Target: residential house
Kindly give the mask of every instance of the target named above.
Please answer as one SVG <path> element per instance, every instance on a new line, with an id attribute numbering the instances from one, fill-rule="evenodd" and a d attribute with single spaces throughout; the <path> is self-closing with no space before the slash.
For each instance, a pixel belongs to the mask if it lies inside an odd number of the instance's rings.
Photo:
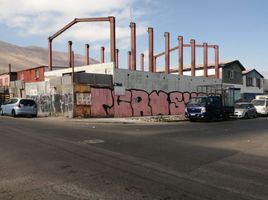
<path id="1" fill-rule="evenodd" d="M 48 66 L 38 66 L 36 67 L 23 70 L 17 72 L 17 79 L 23 81 L 25 83 L 40 82 L 45 80 L 45 75 L 44 77 L 45 72 L 49 71 Z M 53 70 L 62 69 L 67 68 L 65 67 L 57 67 L 53 66 Z"/>
<path id="2" fill-rule="evenodd" d="M 9 72 L 1 74 L 0 75 L 0 87 L 9 87 L 10 83 L 10 81 L 15 81 L 17 78 L 17 73 L 15 72 Z"/>
<path id="3" fill-rule="evenodd" d="M 260 95 L 264 93 L 264 79 L 263 75 L 259 73 L 256 69 L 249 69 L 244 71 L 243 72 L 243 85 L 241 89 L 241 94 L 243 99 L 250 100 L 254 99 L 256 95 Z"/>
<path id="4" fill-rule="evenodd" d="M 245 68 L 238 60 L 234 60 L 234 61 L 227 62 L 223 62 L 219 64 L 219 78 L 222 79 L 222 83 L 225 84 L 243 85 L 243 80 L 242 73 L 245 69 Z M 203 76 L 204 74 L 204 69 L 203 65 L 198 65 L 197 67 L 196 65 L 195 75 L 198 76 Z M 215 65 L 213 64 L 214 65 L 209 65 L 207 68 L 209 77 L 215 77 Z M 183 72 L 183 75 L 191 75 L 191 68 L 187 67 Z"/>

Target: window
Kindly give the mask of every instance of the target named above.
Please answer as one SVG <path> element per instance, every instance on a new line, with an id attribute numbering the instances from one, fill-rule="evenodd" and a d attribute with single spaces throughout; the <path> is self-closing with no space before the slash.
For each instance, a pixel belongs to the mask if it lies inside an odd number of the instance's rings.
<path id="1" fill-rule="evenodd" d="M 227 73 L 227 78 L 230 79 L 234 79 L 234 71 L 232 70 L 228 70 L 226 71 Z"/>
<path id="2" fill-rule="evenodd" d="M 256 79 L 256 87 L 261 88 L 261 80 L 257 78 Z"/>
<path id="3" fill-rule="evenodd" d="M 253 86 L 253 84 L 252 77 L 246 77 L 246 86 Z"/>
<path id="4" fill-rule="evenodd" d="M 40 77 L 40 73 L 39 69 L 35 69 L 35 79 L 38 79 Z"/>

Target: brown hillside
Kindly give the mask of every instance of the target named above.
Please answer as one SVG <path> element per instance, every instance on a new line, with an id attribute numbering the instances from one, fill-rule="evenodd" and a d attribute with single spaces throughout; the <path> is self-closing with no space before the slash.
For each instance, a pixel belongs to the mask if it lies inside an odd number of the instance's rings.
<path id="1" fill-rule="evenodd" d="M 8 72 L 8 68 L 9 62 L 12 66 L 12 71 L 18 71 L 23 69 L 32 68 L 38 66 L 44 65 L 48 65 L 48 54 L 47 49 L 39 47 L 22 47 L 1 41 L 0 42 L 0 73 Z M 67 61 L 67 53 L 54 51 L 53 54 L 53 65 L 56 66 L 68 66 Z M 81 66 L 85 64 L 85 58 L 84 56 L 75 54 L 75 66 Z M 97 61 L 93 59 L 90 58 L 90 63 L 97 63 Z"/>

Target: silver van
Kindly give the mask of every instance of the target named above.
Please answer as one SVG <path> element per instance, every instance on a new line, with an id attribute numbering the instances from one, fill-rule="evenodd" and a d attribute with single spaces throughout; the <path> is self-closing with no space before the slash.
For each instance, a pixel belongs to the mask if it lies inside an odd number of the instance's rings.
<path id="1" fill-rule="evenodd" d="M 268 96 L 264 95 L 258 95 L 260 96 L 256 96 L 256 98 L 250 102 L 254 105 L 254 106 L 256 109 L 258 114 L 263 115 L 267 115 L 268 113 Z"/>

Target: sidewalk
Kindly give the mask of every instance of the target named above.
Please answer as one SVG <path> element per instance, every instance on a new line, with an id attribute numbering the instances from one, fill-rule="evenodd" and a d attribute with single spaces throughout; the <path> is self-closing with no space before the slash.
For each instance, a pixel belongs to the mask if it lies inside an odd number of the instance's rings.
<path id="1" fill-rule="evenodd" d="M 168 115 L 164 115 L 162 116 L 154 116 L 138 117 L 134 117 L 116 118 L 118 117 L 112 118 L 75 118 L 55 117 L 48 117 L 45 119 L 52 120 L 60 120 L 68 122 L 76 122 L 95 123 L 114 123 L 129 124 L 148 123 L 152 123 L 171 122 L 177 122 L 184 121 L 187 119 L 183 116 L 185 115 L 174 115 L 170 116 Z"/>

